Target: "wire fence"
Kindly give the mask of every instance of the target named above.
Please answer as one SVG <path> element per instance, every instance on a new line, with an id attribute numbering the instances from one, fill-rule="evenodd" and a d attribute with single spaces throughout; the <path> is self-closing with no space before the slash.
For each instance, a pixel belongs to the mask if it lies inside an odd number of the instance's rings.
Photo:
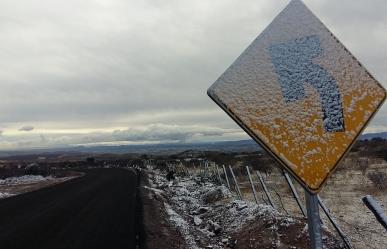
<path id="1" fill-rule="evenodd" d="M 227 187 L 240 199 L 273 206 L 280 212 L 297 217 L 306 217 L 304 190 L 291 176 L 279 169 L 262 172 L 255 170 L 247 166 L 241 167 L 226 165 L 218 165 L 212 162 L 206 161 L 200 165 L 189 170 L 182 164 L 176 165 L 168 165 L 170 170 L 174 170 L 176 174 L 185 175 L 195 174 L 212 181 L 222 184 Z M 326 187 L 328 191 L 322 191 L 322 195 L 320 195 L 320 210 L 323 210 L 326 215 L 321 215 L 322 223 L 332 231 L 336 231 L 348 248 L 383 248 L 387 243 L 387 234 L 383 227 L 375 220 L 370 211 L 361 203 L 362 191 L 357 191 L 359 195 L 354 195 L 348 187 L 342 187 L 337 182 L 332 184 L 332 188 Z M 350 206 L 359 210 L 346 210 Z"/>

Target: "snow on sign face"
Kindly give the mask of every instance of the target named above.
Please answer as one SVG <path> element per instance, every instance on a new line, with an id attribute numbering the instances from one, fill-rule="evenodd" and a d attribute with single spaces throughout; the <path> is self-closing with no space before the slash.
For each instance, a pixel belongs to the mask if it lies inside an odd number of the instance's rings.
<path id="1" fill-rule="evenodd" d="M 386 94 L 384 89 L 300 0 L 293 0 L 255 40 L 208 90 L 208 95 L 238 123 L 242 128 L 268 151 L 311 192 L 318 192 L 328 177 L 384 101 Z"/>

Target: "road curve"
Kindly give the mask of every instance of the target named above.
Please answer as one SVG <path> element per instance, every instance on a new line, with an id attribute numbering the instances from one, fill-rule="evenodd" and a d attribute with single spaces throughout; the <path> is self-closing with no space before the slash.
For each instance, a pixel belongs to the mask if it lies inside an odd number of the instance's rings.
<path id="1" fill-rule="evenodd" d="M 114 169 L 96 169 L 86 171 L 86 175 L 57 185 L 32 192 L 0 200 L 0 248 L 5 249 L 80 249 L 122 249 L 135 248 L 136 227 L 135 223 L 136 211 L 136 187 L 137 177 L 134 170 Z"/>

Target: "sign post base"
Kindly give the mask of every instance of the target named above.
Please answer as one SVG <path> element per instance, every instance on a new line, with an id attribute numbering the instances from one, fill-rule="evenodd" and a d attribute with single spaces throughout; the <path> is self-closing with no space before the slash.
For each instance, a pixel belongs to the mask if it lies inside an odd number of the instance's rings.
<path id="1" fill-rule="evenodd" d="M 312 194 L 305 190 L 305 196 L 307 209 L 308 227 L 309 235 L 310 239 L 311 249 L 323 249 L 322 242 L 321 227 L 319 211 L 319 205 L 318 198 L 317 194 Z"/>

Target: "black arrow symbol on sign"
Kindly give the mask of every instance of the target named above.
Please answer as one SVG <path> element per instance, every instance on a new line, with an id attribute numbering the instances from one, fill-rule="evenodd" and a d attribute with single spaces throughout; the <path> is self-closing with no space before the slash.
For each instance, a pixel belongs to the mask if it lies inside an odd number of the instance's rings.
<path id="1" fill-rule="evenodd" d="M 315 88 L 319 95 L 323 113 L 323 123 L 325 131 L 330 132 L 340 132 L 345 130 L 341 95 L 338 88 L 336 80 L 322 67 L 313 63 L 313 59 L 320 56 L 324 51 L 321 47 L 319 38 L 316 36 L 309 36 L 303 38 L 297 39 L 289 42 L 271 45 L 269 49 L 270 55 L 280 82 L 282 93 L 286 102 L 292 102 L 306 98 L 305 94 L 304 83 L 308 83 Z"/>

